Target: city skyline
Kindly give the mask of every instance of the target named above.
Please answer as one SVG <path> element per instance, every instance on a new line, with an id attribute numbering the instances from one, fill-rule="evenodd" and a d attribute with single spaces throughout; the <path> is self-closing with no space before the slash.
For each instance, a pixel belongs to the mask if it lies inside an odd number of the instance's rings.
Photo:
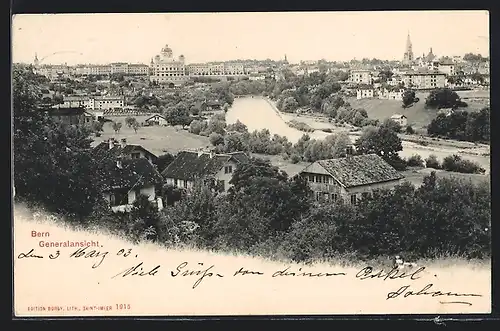
<path id="1" fill-rule="evenodd" d="M 262 60 L 266 59 L 281 60 L 286 55 L 291 63 L 310 60 L 347 61 L 352 59 L 375 58 L 386 60 L 402 60 L 408 33 L 410 33 L 415 58 L 427 53 L 431 47 L 435 55 L 463 55 L 470 52 L 489 57 L 489 15 L 487 11 L 417 11 L 411 12 L 321 12 L 259 13 L 127 14 L 63 14 L 19 15 L 13 16 L 12 29 L 12 62 L 32 63 L 36 53 L 42 64 L 106 64 L 114 62 L 143 63 L 147 65 L 166 43 L 172 48 L 175 57 L 184 55 L 187 63 L 251 59 Z"/>

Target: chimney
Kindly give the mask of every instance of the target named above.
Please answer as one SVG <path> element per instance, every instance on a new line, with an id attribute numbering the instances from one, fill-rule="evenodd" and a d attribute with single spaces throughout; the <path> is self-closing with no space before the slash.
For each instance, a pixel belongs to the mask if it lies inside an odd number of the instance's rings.
<path id="1" fill-rule="evenodd" d="M 109 148 L 110 149 L 112 149 L 114 146 L 114 138 L 109 138 L 108 142 Z"/>
<path id="2" fill-rule="evenodd" d="M 116 162 L 117 168 L 122 169 L 122 161 L 121 157 L 117 157 Z"/>
<path id="3" fill-rule="evenodd" d="M 121 141 L 121 147 L 124 148 L 126 147 L 127 143 L 126 138 L 122 138 Z"/>
<path id="4" fill-rule="evenodd" d="M 209 153 L 210 158 L 212 159 L 213 158 L 215 154 L 213 150 L 212 149 Z"/>

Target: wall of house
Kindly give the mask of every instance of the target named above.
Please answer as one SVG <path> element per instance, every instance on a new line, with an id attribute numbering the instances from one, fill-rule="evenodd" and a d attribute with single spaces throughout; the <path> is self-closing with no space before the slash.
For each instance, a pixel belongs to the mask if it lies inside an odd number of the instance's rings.
<path id="1" fill-rule="evenodd" d="M 218 173 L 216 173 L 215 178 L 218 180 L 223 180 L 224 182 L 224 191 L 226 191 L 232 186 L 228 183 L 232 178 L 233 173 L 236 169 L 237 163 L 233 162 L 234 161 L 230 161 L 225 164 L 224 165 Z M 232 168 L 232 172 L 226 174 L 225 171 L 225 167 L 227 166 L 231 166 Z"/>
<path id="2" fill-rule="evenodd" d="M 193 188 L 194 186 L 194 182 L 192 181 L 187 180 L 177 179 L 177 181 L 173 178 L 166 178 L 165 180 L 165 184 L 168 185 L 177 186 L 175 187 L 185 188 L 189 190 Z"/>
<path id="3" fill-rule="evenodd" d="M 350 198 L 352 194 L 356 194 L 358 200 L 362 198 L 362 193 L 366 192 L 370 193 L 375 190 L 380 189 L 390 189 L 402 183 L 402 179 L 396 180 L 385 182 L 359 186 L 348 188 L 347 189 L 342 187 L 340 193 L 342 197 L 346 203 L 350 203 Z"/>

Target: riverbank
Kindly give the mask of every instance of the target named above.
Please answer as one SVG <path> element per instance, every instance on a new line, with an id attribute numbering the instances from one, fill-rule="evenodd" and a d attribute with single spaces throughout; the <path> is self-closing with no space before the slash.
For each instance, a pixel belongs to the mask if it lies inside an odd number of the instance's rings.
<path id="1" fill-rule="evenodd" d="M 458 154 L 464 158 L 479 163 L 482 167 L 486 169 L 486 173 L 490 173 L 490 146 L 486 144 L 480 144 L 469 142 L 451 140 L 414 135 L 398 134 L 402 140 L 403 150 L 399 152 L 399 156 L 407 158 L 415 154 L 419 154 L 424 159 L 434 154 L 441 161 L 448 155 Z M 257 100 L 261 99 L 267 101 L 262 105 L 269 105 L 268 109 L 277 115 L 274 119 L 280 120 L 284 123 L 292 121 L 296 121 L 304 123 L 316 131 L 307 133 L 311 138 L 318 139 L 323 139 L 330 134 L 334 133 L 343 132 L 348 133 L 350 138 L 353 143 L 358 139 L 361 134 L 361 129 L 350 125 L 339 126 L 329 122 L 325 117 L 314 115 L 302 115 L 280 112 L 273 102 L 264 97 L 260 98 L 254 98 L 250 100 Z M 289 132 L 278 132 L 271 129 L 275 124 L 272 117 L 266 121 L 260 122 L 260 116 L 257 118 L 253 118 L 253 127 L 259 130 L 265 127 L 269 128 L 271 132 L 287 136 L 294 144 L 305 132 L 297 130 L 290 135 L 284 134 Z M 239 102 L 245 102 L 241 98 Z M 328 130 L 332 132 L 324 132 Z"/>

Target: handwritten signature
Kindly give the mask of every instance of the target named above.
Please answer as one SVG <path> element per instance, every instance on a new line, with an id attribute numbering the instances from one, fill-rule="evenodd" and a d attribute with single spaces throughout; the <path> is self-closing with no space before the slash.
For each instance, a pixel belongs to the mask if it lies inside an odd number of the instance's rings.
<path id="1" fill-rule="evenodd" d="M 191 288 L 196 289 L 205 279 L 212 278 L 225 278 L 221 272 L 217 272 L 214 264 L 206 266 L 201 262 L 194 264 L 189 264 L 186 260 L 176 266 L 169 274 L 171 278 L 197 277 Z M 411 272 L 407 272 L 400 270 L 396 267 L 386 271 L 382 269 L 376 272 L 372 266 L 366 266 L 360 270 L 355 274 L 355 278 L 362 281 L 378 279 L 386 281 L 405 279 L 409 281 L 415 281 L 422 278 L 426 267 L 421 267 Z M 413 289 L 410 285 L 405 285 L 394 291 L 387 293 L 386 300 L 416 296 L 447 297 L 482 297 L 482 295 L 473 293 L 457 293 L 449 291 L 445 292 L 438 290 L 428 291 L 435 285 L 430 283 L 418 290 Z M 160 264 L 150 267 L 145 266 L 144 262 L 136 262 L 133 265 L 124 269 L 111 277 L 113 279 L 131 277 L 147 277 L 157 276 L 163 268 Z M 313 278 L 339 276 L 346 276 L 346 272 L 318 272 L 314 273 L 304 271 L 300 268 L 294 272 L 290 266 L 270 274 L 271 278 L 292 277 L 304 277 Z M 99 260 L 92 265 L 93 269 L 98 268 L 110 254 L 109 251 L 90 250 L 87 246 L 76 250 L 69 255 L 70 258 L 80 258 L 87 259 L 96 258 Z M 243 267 L 241 267 L 232 274 L 233 277 L 252 276 L 264 276 L 265 272 L 254 270 L 249 270 Z M 35 253 L 35 249 L 31 249 L 26 253 L 20 253 L 17 258 L 20 259 L 42 259 L 44 257 Z M 131 249 L 125 249 L 121 248 L 115 255 L 126 259 L 130 255 L 138 257 Z M 456 304 L 473 305 L 469 301 L 438 301 L 442 304 Z M 61 254 L 59 250 L 53 254 L 49 254 L 49 259 L 52 260 L 58 259 Z"/>

